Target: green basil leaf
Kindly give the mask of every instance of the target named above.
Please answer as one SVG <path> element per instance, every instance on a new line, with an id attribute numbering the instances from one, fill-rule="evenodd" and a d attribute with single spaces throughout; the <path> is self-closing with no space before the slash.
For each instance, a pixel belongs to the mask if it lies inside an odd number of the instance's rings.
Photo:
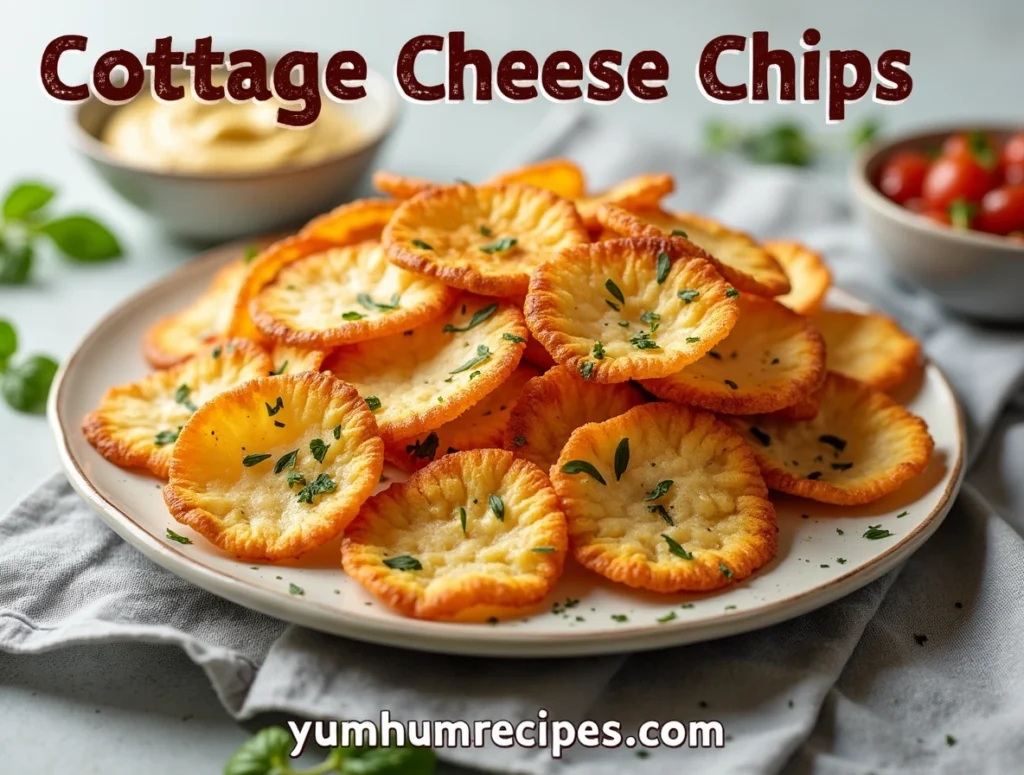
<path id="1" fill-rule="evenodd" d="M 15 366 L 10 366 L 0 377 L 0 392 L 8 404 L 17 411 L 28 413 L 41 413 L 45 411 L 46 403 L 50 388 L 58 367 L 55 361 L 45 356 L 35 355 Z"/>
<path id="2" fill-rule="evenodd" d="M 620 480 L 622 475 L 626 470 L 628 466 L 630 457 L 629 441 L 628 437 L 622 438 L 617 446 L 614 456 L 614 468 L 616 480 Z"/>
<path id="3" fill-rule="evenodd" d="M 4 368 L 8 359 L 17 351 L 18 345 L 17 333 L 12 324 L 5 320 L 0 319 L 0 371 Z"/>
<path id="4" fill-rule="evenodd" d="M 122 255 L 122 250 L 115 236 L 103 225 L 91 217 L 83 215 L 72 215 L 55 219 L 42 225 L 41 229 L 65 256 L 78 261 L 89 262 L 105 261 Z"/>
<path id="5" fill-rule="evenodd" d="M 338 772 L 342 775 L 434 775 L 437 763 L 436 755 L 431 748 L 403 747 L 353 747 L 337 749 Z"/>
<path id="6" fill-rule="evenodd" d="M 403 571 L 422 570 L 422 566 L 419 560 L 409 555 L 402 555 L 392 558 L 384 559 L 384 564 L 389 568 Z"/>
<path id="7" fill-rule="evenodd" d="M 668 254 L 664 252 L 659 252 L 657 259 L 657 284 L 663 284 L 669 273 L 671 266 L 671 260 Z"/>
<path id="8" fill-rule="evenodd" d="M 0 244 L 0 285 L 21 285 L 26 284 L 31 273 L 34 253 L 31 245 L 9 246 Z"/>
<path id="9" fill-rule="evenodd" d="M 498 520 L 504 522 L 505 510 L 503 501 L 501 497 L 495 494 L 490 494 L 488 500 L 491 511 L 493 512 Z"/>
<path id="10" fill-rule="evenodd" d="M 583 473 L 590 476 L 603 485 L 607 484 L 604 478 L 594 465 L 587 461 L 581 460 L 570 460 L 561 467 L 562 472 L 571 475 Z"/>
<path id="11" fill-rule="evenodd" d="M 20 220 L 30 214 L 39 210 L 49 203 L 56 194 L 55 190 L 44 184 L 37 182 L 26 181 L 15 185 L 7 194 L 3 203 L 2 213 L 5 220 Z"/>
<path id="12" fill-rule="evenodd" d="M 278 772 L 286 772 L 289 765 L 289 754 L 293 746 L 292 736 L 284 727 L 272 726 L 261 730 L 236 750 L 225 767 L 224 775 L 271 775 Z"/>

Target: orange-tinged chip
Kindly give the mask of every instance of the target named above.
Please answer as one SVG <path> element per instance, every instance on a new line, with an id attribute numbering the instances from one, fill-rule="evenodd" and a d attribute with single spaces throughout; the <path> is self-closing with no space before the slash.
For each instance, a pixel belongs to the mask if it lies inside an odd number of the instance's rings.
<path id="1" fill-rule="evenodd" d="M 626 239 L 591 244 L 568 249 L 558 259 L 542 266 L 533 276 L 526 302 L 526 315 L 530 330 L 557 362 L 596 382 L 612 382 L 668 376 L 700 358 L 726 336 L 737 318 L 737 307 L 728 287 L 707 260 L 685 256 L 680 245 L 666 239 Z"/>
<path id="2" fill-rule="evenodd" d="M 668 235 L 687 244 L 686 251 L 713 261 L 720 274 L 736 289 L 764 296 L 774 296 L 786 293 L 790 290 L 790 283 L 784 271 L 774 257 L 747 234 L 731 229 L 711 219 L 688 213 L 672 213 L 657 209 L 628 212 L 623 207 L 605 206 L 599 210 L 598 217 L 603 225 L 625 236 L 638 237 L 663 237 Z"/>
<path id="3" fill-rule="evenodd" d="M 825 345 L 820 335 L 808 319 L 772 300 L 750 295 L 742 295 L 737 299 L 740 316 L 728 336 L 702 358 L 670 376 L 642 382 L 642 386 L 658 397 L 724 414 L 759 414 L 773 412 L 802 401 L 821 385 L 825 377 Z"/>
<path id="4" fill-rule="evenodd" d="M 773 416 L 786 420 L 810 420 L 815 417 L 820 409 L 821 397 L 821 387 L 820 387 L 796 403 L 772 413 Z"/>
<path id="5" fill-rule="evenodd" d="M 447 455 L 370 499 L 346 532 L 342 547 L 342 565 L 349 575 L 402 614 L 423 619 L 452 620 L 477 620 L 515 613 L 542 600 L 561 575 L 568 544 L 565 517 L 547 476 L 536 466 L 503 450 L 485 449 Z"/>
<path id="6" fill-rule="evenodd" d="M 411 271 L 440 279 L 445 284 L 486 295 L 513 296 L 525 293 L 532 273 L 540 264 L 556 255 L 561 249 L 589 241 L 587 233 L 571 203 L 533 186 L 509 185 L 474 187 L 466 185 L 445 187 L 425 191 L 402 204 L 384 232 L 384 243 L 391 261 Z"/>
<path id="7" fill-rule="evenodd" d="M 325 369 L 353 385 L 373 407 L 382 436 L 388 441 L 418 436 L 453 420 L 493 391 L 512 374 L 520 360 L 527 336 L 522 314 L 514 305 L 504 301 L 465 294 L 445 317 L 398 335 L 338 348 L 325 364 Z"/>
<path id="8" fill-rule="evenodd" d="M 551 159 L 530 164 L 498 174 L 489 181 L 490 185 L 515 184 L 529 185 L 549 191 L 565 199 L 574 200 L 584 197 L 586 188 L 584 173 L 574 162 L 566 159 Z"/>
<path id="9" fill-rule="evenodd" d="M 505 448 L 547 470 L 556 462 L 562 449 L 574 430 L 588 423 L 605 421 L 646 402 L 644 394 L 630 383 L 600 384 L 582 380 L 564 366 L 555 366 L 542 375 L 527 381 L 511 411 L 504 437 Z"/>
<path id="10" fill-rule="evenodd" d="M 409 438 L 397 440 L 386 445 L 385 453 L 388 460 L 407 471 L 416 470 L 445 455 L 460 451 L 501 447 L 503 443 L 511 409 L 526 384 L 541 373 L 539 369 L 522 361 L 512 375 L 493 391 L 458 417 L 436 429 Z"/>
<path id="11" fill-rule="evenodd" d="M 753 449 L 769 488 L 831 504 L 852 505 L 868 503 L 897 490 L 902 483 L 924 471 L 932 453 L 933 441 L 923 420 L 911 413 L 880 391 L 851 378 L 830 372 L 821 393 L 820 409 L 813 419 L 801 422 L 766 416 L 730 418 L 729 422 L 747 439 Z"/>
<path id="12" fill-rule="evenodd" d="M 196 409 L 220 393 L 248 380 L 266 376 L 272 367 L 270 358 L 263 349 L 246 340 L 229 340 L 216 343 L 189 359 L 168 369 L 152 373 L 137 382 L 129 383 L 109 389 L 98 407 L 84 418 L 82 428 L 87 440 L 106 458 L 119 466 L 145 468 L 160 477 L 167 478 L 173 452 L 181 430 Z"/>
<path id="13" fill-rule="evenodd" d="M 199 409 L 184 427 L 176 445 L 164 497 L 172 516 L 224 550 L 245 558 L 274 560 L 295 557 L 334 538 L 347 526 L 376 486 L 383 468 L 383 448 L 372 414 L 353 388 L 327 374 L 306 373 L 259 378 L 220 394 Z"/>
<path id="14" fill-rule="evenodd" d="M 594 230 L 603 225 L 599 219 L 599 210 L 606 205 L 615 205 L 626 211 L 656 209 L 662 199 L 674 190 L 675 184 L 671 175 L 660 173 L 638 175 L 619 182 L 603 192 L 577 199 L 576 206 L 588 229 Z M 662 236 L 660 235 L 624 235 L 628 236 Z"/>
<path id="15" fill-rule="evenodd" d="M 246 275 L 247 269 L 244 260 L 235 260 L 219 271 L 203 294 L 185 309 L 161 319 L 147 330 L 143 343 L 143 353 L 148 362 L 156 368 L 166 368 L 174 365 L 197 353 L 207 344 L 225 335 L 234 303 Z"/>
<path id="16" fill-rule="evenodd" d="M 307 224 L 299 234 L 279 240 L 260 253 L 252 263 L 234 304 L 228 329 L 230 335 L 265 343 L 268 339 L 250 317 L 250 304 L 263 288 L 274 280 L 284 267 L 294 262 L 336 247 L 343 247 L 379 238 L 384 227 L 395 210 L 396 203 L 377 199 L 362 199 L 343 205 Z"/>
<path id="17" fill-rule="evenodd" d="M 921 352 L 920 343 L 901 329 L 891 318 L 878 314 L 863 314 L 846 311 L 824 310 L 813 316 L 813 320 L 824 338 L 827 346 L 827 364 L 829 369 L 854 378 L 881 390 L 889 391 L 901 384 L 920 368 Z"/>
<path id="18" fill-rule="evenodd" d="M 551 473 L 552 481 L 568 518 L 573 554 L 582 565 L 614 581 L 659 592 L 706 591 L 726 586 L 747 577 L 774 557 L 777 545 L 775 512 L 750 448 L 735 432 L 708 412 L 666 403 L 642 405 L 604 422 L 585 425 L 573 432 Z"/>
<path id="19" fill-rule="evenodd" d="M 821 255 L 799 242 L 774 240 L 764 242 L 763 246 L 780 264 L 788 277 L 791 287 L 788 293 L 776 297 L 777 301 L 801 314 L 808 315 L 818 311 L 832 282 L 831 273 Z"/>
<path id="20" fill-rule="evenodd" d="M 311 349 L 294 346 L 278 342 L 274 342 L 270 351 L 273 365 L 272 375 L 291 374 L 307 371 L 319 371 L 326 357 L 331 353 L 327 350 Z"/>
<path id="21" fill-rule="evenodd" d="M 437 187 L 441 184 L 425 179 L 402 175 L 384 170 L 378 170 L 373 174 L 372 181 L 376 189 L 398 200 L 405 200 L 425 191 Z"/>
<path id="22" fill-rule="evenodd" d="M 384 337 L 418 326 L 443 314 L 453 303 L 458 292 L 433 279 L 407 271 L 389 262 L 379 242 L 371 240 L 310 255 L 284 266 L 273 280 L 263 287 L 250 304 L 250 314 L 257 327 L 271 339 L 296 346 L 327 348 Z"/>

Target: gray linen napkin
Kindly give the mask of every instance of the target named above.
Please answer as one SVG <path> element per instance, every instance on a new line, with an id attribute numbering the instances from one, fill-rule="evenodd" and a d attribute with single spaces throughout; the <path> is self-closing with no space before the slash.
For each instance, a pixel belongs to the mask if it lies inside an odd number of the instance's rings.
<path id="1" fill-rule="evenodd" d="M 1017 395 L 1024 373 L 1024 333 L 976 326 L 949 318 L 928 299 L 888 273 L 852 220 L 847 205 L 799 172 L 724 166 L 592 121 L 573 120 L 535 141 L 519 160 L 560 154 L 580 161 L 596 187 L 643 170 L 667 170 L 677 177 L 672 205 L 710 213 L 759 235 L 802 238 L 827 254 L 839 284 L 897 317 L 918 337 L 954 383 L 969 418 L 971 468 L 962 495 L 940 531 L 902 568 L 826 608 L 759 632 L 653 653 L 568 660 L 496 660 L 421 654 L 346 640 L 278 622 L 208 595 L 151 563 L 105 528 L 58 474 L 0 521 L 0 649 L 25 654 L 86 643 L 125 641 L 178 644 L 207 674 L 226 708 L 240 719 L 271 710 L 315 718 L 375 718 L 383 707 L 400 719 L 536 719 L 539 707 L 564 720 L 619 719 L 627 733 L 646 720 L 718 719 L 726 729 L 724 749 L 659 749 L 642 759 L 633 750 L 569 750 L 560 762 L 543 750 L 483 748 L 441 750 L 444 760 L 500 772 L 551 773 L 675 772 L 687 767 L 724 773 L 757 772 L 978 771 L 980 764 L 1011 771 L 1024 755 L 1024 648 L 1017 635 L 1024 625 L 1024 404 Z"/>

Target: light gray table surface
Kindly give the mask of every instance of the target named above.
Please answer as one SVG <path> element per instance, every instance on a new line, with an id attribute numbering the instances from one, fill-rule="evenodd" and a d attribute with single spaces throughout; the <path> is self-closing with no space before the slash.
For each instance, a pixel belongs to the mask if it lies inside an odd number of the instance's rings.
<path id="1" fill-rule="evenodd" d="M 469 45 L 487 50 L 495 60 L 511 48 L 526 48 L 541 56 L 560 48 L 571 48 L 585 57 L 599 48 L 619 48 L 628 56 L 641 49 L 656 48 L 670 57 L 669 99 L 644 106 L 626 98 L 611 106 L 583 108 L 612 121 L 695 146 L 702 122 L 711 117 L 750 123 L 783 117 L 797 118 L 838 146 L 844 127 L 825 127 L 823 105 L 714 105 L 699 94 L 692 72 L 702 46 L 715 35 L 769 29 L 773 44 L 796 52 L 799 35 L 809 25 L 822 31 L 822 48 L 861 48 L 873 58 L 887 48 L 910 49 L 915 84 L 911 98 L 901 106 L 882 108 L 866 100 L 850 108 L 847 126 L 861 116 L 876 115 L 892 130 L 940 121 L 1022 120 L 1024 56 L 1019 49 L 1024 7 L 1010 0 L 972 3 L 970 9 L 956 2 L 764 3 L 753 0 L 710 3 L 523 0 L 519 3 L 312 1 L 236 3 L 182 0 L 172 4 L 54 0 L 48 3 L 5 3 L 0 11 L 0 116 L 0 188 L 22 178 L 43 179 L 61 188 L 57 208 L 93 211 L 115 226 L 129 254 L 123 261 L 81 268 L 44 254 L 37 263 L 34 284 L 23 288 L 0 287 L 0 316 L 16 322 L 24 350 L 65 358 L 84 331 L 116 303 L 190 258 L 195 248 L 173 242 L 113 195 L 84 165 L 67 143 L 68 109 L 45 97 L 38 78 L 39 57 L 50 39 L 68 33 L 89 35 L 89 50 L 66 70 L 78 74 L 107 48 L 123 48 L 145 54 L 155 38 L 173 34 L 177 44 L 207 34 L 230 49 L 244 42 L 269 52 L 299 48 L 325 52 L 354 47 L 376 68 L 388 74 L 401 44 L 416 34 L 466 30 Z M 89 656 L 94 671 L 71 670 L 60 652 L 32 657 L 0 655 L 0 747 L 4 771 L 128 773 L 218 772 L 231 751 L 249 734 L 222 711 L 201 672 L 180 651 L 156 646 L 134 649 L 134 669 L 112 676 L 103 669 L 117 647 L 96 648 Z M 498 170 L 550 111 L 565 110 L 542 99 L 526 104 L 403 105 L 403 119 L 379 162 L 412 175 L 477 178 Z M 44 419 L 19 415 L 0 404 L 0 512 L 7 509 L 58 465 L 52 439 Z M 835 161 L 822 177 L 833 186 L 842 186 Z"/>

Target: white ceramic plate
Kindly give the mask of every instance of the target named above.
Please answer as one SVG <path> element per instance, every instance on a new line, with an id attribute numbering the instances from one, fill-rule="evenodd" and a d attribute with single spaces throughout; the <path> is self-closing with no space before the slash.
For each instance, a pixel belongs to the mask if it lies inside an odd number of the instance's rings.
<path id="1" fill-rule="evenodd" d="M 572 656 L 658 648 L 718 638 L 771 625 L 822 606 L 871 582 L 904 560 L 933 533 L 947 513 L 961 482 L 964 444 L 963 422 L 951 388 L 934 364 L 927 367 L 919 383 L 898 398 L 926 420 L 936 442 L 930 469 L 891 496 L 865 507 L 833 507 L 789 497 L 775 497 L 780 532 L 778 557 L 747 581 L 710 595 L 657 595 L 613 584 L 570 563 L 554 593 L 532 615 L 494 625 L 427 622 L 400 617 L 370 596 L 340 570 L 338 539 L 296 561 L 257 565 L 226 555 L 169 517 L 156 479 L 117 468 L 94 451 L 79 431 L 80 421 L 110 386 L 138 378 L 148 371 L 139 350 L 146 326 L 197 297 L 217 268 L 243 248 L 228 246 L 209 253 L 119 306 L 89 332 L 58 374 L 48 409 L 63 466 L 73 486 L 113 530 L 159 565 L 215 594 L 278 618 L 347 637 L 420 650 L 488 656 Z M 869 525 L 883 525 L 893 537 L 874 541 L 861 537 Z M 834 290 L 829 300 L 832 306 L 864 307 L 850 296 Z M 189 546 L 165 539 L 168 526 L 194 540 Z M 305 591 L 302 595 L 289 593 L 292 583 Z"/>

